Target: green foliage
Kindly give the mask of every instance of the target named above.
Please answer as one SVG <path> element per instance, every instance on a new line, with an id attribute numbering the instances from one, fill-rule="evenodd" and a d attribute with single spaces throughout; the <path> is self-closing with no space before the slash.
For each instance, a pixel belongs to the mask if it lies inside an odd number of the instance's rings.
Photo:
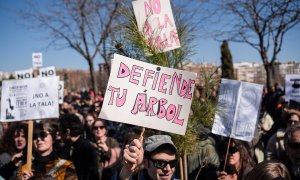
<path id="1" fill-rule="evenodd" d="M 222 78 L 233 79 L 234 79 L 234 70 L 233 66 L 232 57 L 228 44 L 226 40 L 224 40 L 221 46 L 221 55 L 222 71 Z"/>
<path id="2" fill-rule="evenodd" d="M 175 18 L 178 36 L 180 41 L 181 47 L 167 52 L 163 52 L 147 42 L 146 39 L 145 32 L 140 32 L 136 21 L 132 7 L 124 4 L 120 13 L 123 18 L 121 22 L 123 22 L 118 28 L 121 35 L 115 46 L 117 53 L 139 60 L 158 65 L 177 69 L 182 68 L 182 65 L 192 53 L 192 46 L 194 30 L 188 20 L 183 18 L 177 11 L 172 14 L 176 14 Z M 170 134 L 180 153 L 181 156 L 183 152 L 191 153 L 199 151 L 195 143 L 201 140 L 199 129 L 199 127 L 203 125 L 210 128 L 214 117 L 215 100 L 210 99 L 211 88 L 215 87 L 215 83 L 211 75 L 204 78 L 205 89 L 206 97 L 202 103 L 198 97 L 194 96 L 192 103 L 192 110 L 193 112 L 189 119 L 185 136 Z M 147 130 L 146 134 L 148 134 L 153 130 Z"/>

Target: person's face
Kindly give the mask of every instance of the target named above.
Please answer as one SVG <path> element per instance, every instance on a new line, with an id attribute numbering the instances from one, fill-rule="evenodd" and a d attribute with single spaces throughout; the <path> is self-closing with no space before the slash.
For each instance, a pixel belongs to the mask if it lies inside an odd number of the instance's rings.
<path id="1" fill-rule="evenodd" d="M 292 161 L 293 165 L 298 166 L 300 166 L 300 131 L 298 128 L 298 130 L 293 132 L 291 138 L 290 138 L 286 148 L 286 153 L 291 161 Z"/>
<path id="2" fill-rule="evenodd" d="M 50 132 L 44 130 L 44 131 L 35 132 L 33 135 L 33 143 L 36 150 L 41 156 L 45 156 L 50 154 L 52 152 L 53 148 L 52 149 L 53 140 L 51 134 L 50 136 Z"/>
<path id="3" fill-rule="evenodd" d="M 238 147 L 233 144 L 234 145 L 231 145 L 230 149 L 229 147 L 228 154 L 227 163 L 231 165 L 236 166 L 240 163 L 240 153 Z"/>
<path id="4" fill-rule="evenodd" d="M 295 114 L 291 115 L 291 116 L 288 120 L 287 125 L 288 123 L 288 127 L 295 124 L 299 123 L 300 119 L 299 121 L 299 116 Z"/>
<path id="5" fill-rule="evenodd" d="M 148 174 L 151 178 L 153 180 L 170 180 L 172 177 L 175 171 L 175 166 L 177 163 L 176 157 L 174 153 L 175 152 L 173 152 L 169 150 L 164 150 L 164 151 L 157 153 L 151 156 L 151 159 L 147 160 L 146 163 L 146 167 Z"/>
<path id="6" fill-rule="evenodd" d="M 7 122 L 3 122 L 1 123 L 2 125 L 3 130 L 7 130 L 8 128 L 8 123 Z"/>
<path id="7" fill-rule="evenodd" d="M 93 116 L 89 115 L 86 117 L 86 122 L 89 128 L 90 127 L 91 127 L 95 120 Z"/>
<path id="8" fill-rule="evenodd" d="M 23 150 L 25 148 L 27 141 L 26 143 L 26 138 L 24 132 L 24 130 L 22 129 L 18 131 L 15 131 L 14 136 L 14 140 L 16 149 L 19 150 Z"/>
<path id="9" fill-rule="evenodd" d="M 96 121 L 93 127 L 93 131 L 94 135 L 98 138 L 104 137 L 106 134 L 106 129 L 103 123 L 104 122 L 98 121 Z"/>

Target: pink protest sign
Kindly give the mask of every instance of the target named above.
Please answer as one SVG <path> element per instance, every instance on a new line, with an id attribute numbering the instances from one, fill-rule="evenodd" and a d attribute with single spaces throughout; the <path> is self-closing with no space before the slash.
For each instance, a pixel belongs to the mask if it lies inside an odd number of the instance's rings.
<path id="1" fill-rule="evenodd" d="M 136 18 L 139 30 L 144 33 L 149 44 L 153 45 L 156 50 L 165 52 L 171 50 L 175 49 L 180 47 L 180 43 L 178 37 L 177 31 L 170 3 L 170 0 L 138 0 L 132 2 L 135 16 Z"/>
<path id="2" fill-rule="evenodd" d="M 186 130 L 195 84 L 196 74 L 189 72 L 159 66 L 139 61 L 119 55 L 115 54 L 113 60 L 111 72 L 103 104 L 99 118 L 141 126 L 169 132 L 184 135 Z"/>

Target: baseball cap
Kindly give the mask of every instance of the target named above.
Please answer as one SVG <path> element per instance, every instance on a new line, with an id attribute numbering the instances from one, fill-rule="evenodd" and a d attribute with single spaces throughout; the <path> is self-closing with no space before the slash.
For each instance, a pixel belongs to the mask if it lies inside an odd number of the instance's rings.
<path id="1" fill-rule="evenodd" d="M 174 149 L 177 154 L 177 149 L 173 142 L 172 141 L 170 136 L 168 135 L 154 135 L 147 138 L 144 143 L 144 150 L 149 153 L 151 153 L 161 146 L 164 145 L 168 145 Z"/>

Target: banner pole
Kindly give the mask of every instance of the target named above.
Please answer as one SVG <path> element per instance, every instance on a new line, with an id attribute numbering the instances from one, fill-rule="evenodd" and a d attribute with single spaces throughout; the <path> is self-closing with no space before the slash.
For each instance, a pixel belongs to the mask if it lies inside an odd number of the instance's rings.
<path id="1" fill-rule="evenodd" d="M 226 164 L 228 155 L 229 147 L 231 142 L 231 138 L 230 136 L 228 143 L 226 153 L 224 162 L 223 171 L 225 171 Z"/>
<path id="2" fill-rule="evenodd" d="M 27 169 L 30 173 L 31 172 L 32 158 L 32 145 L 33 129 L 33 120 L 29 120 L 28 123 L 28 133 L 27 148 L 27 161 L 26 166 L 27 164 Z"/>

